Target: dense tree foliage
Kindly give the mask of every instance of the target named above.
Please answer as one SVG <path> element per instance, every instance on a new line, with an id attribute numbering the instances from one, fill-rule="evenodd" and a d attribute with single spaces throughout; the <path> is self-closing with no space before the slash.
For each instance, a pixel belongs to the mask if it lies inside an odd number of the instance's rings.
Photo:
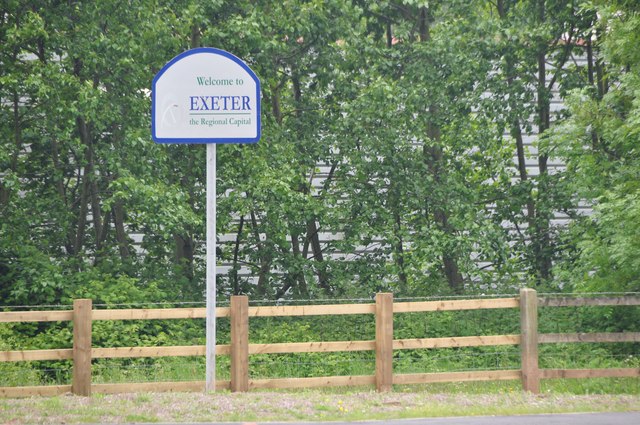
<path id="1" fill-rule="evenodd" d="M 332 0 L 236 1 L 146 0 L 117 1 L 5 0 L 0 3 L 0 305 L 59 303 L 83 295 L 105 303 L 203 300 L 204 145 L 156 145 L 150 140 L 150 81 L 169 59 L 191 47 L 210 46 L 230 51 L 246 61 L 262 80 L 262 140 L 254 146 L 224 145 L 218 151 L 218 260 L 229 266 L 218 279 L 219 294 L 246 293 L 261 299 L 367 296 L 384 289 L 405 296 L 503 290 L 524 285 L 570 289 L 638 290 L 640 265 L 639 54 L 640 15 L 633 1 L 581 3 L 567 0 L 386 1 Z M 558 224 L 558 218 L 572 219 L 572 225 Z M 595 215 L 579 214 L 593 205 Z"/>
<path id="2" fill-rule="evenodd" d="M 588 73 L 590 85 L 572 92 L 567 100 L 571 116 L 543 143 L 551 149 L 557 149 L 568 164 L 567 177 L 571 179 L 573 192 L 578 197 L 589 200 L 595 204 L 595 215 L 575 222 L 566 238 L 574 248 L 566 253 L 568 258 L 558 267 L 569 273 L 568 280 L 576 287 L 587 290 L 604 291 L 638 291 L 640 287 L 640 193 L 640 158 L 638 148 L 640 141 L 640 104 L 637 97 L 640 92 L 640 56 L 637 49 L 640 33 L 640 9 L 620 1 L 620 5 L 599 8 L 600 20 L 594 24 L 593 33 L 598 35 L 600 57 Z"/>

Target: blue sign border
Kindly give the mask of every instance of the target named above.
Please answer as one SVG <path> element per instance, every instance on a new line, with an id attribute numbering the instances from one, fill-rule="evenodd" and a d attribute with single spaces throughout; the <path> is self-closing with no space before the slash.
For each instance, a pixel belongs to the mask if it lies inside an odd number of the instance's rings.
<path id="1" fill-rule="evenodd" d="M 152 83 L 151 131 L 153 140 L 157 143 L 168 144 L 168 143 L 189 144 L 218 143 L 257 143 L 261 136 L 261 111 L 260 82 L 255 73 L 240 59 L 234 55 L 226 51 L 219 49 L 206 47 L 188 50 L 176 56 L 163 67 L 155 76 Z M 194 54 L 212 54 L 224 57 L 231 60 L 239 65 L 249 74 L 256 84 L 256 101 L 257 105 L 256 109 L 257 115 L 257 137 L 253 138 L 217 138 L 213 137 L 209 138 L 157 138 L 156 133 L 155 108 L 156 108 L 156 86 L 157 82 L 167 70 L 169 70 L 174 64 L 183 59 Z"/>

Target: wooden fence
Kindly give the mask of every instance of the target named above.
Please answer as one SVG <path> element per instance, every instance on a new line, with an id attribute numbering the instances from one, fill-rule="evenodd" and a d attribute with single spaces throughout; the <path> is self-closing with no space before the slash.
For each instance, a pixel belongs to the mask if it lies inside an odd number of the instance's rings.
<path id="1" fill-rule="evenodd" d="M 393 294 L 386 293 L 378 294 L 373 304 L 249 307 L 247 296 L 233 296 L 229 307 L 216 309 L 216 317 L 231 317 L 231 345 L 217 345 L 216 355 L 231 355 L 230 380 L 216 382 L 216 389 L 229 389 L 233 391 L 247 391 L 253 389 L 375 385 L 378 391 L 389 391 L 394 384 L 420 384 L 440 382 L 521 380 L 525 391 L 539 393 L 540 379 L 611 377 L 640 377 L 640 368 L 590 369 L 540 369 L 538 365 L 538 344 L 592 342 L 640 342 L 640 332 L 542 334 L 538 333 L 538 307 L 640 305 L 640 297 L 624 297 L 586 298 L 566 297 L 538 298 L 536 291 L 522 288 L 519 297 L 508 298 L 411 302 L 393 302 Z M 60 385 L 17 387 L 0 387 L 0 396 L 15 397 L 38 395 L 47 396 L 68 393 L 87 396 L 93 393 L 113 393 L 147 391 L 204 391 L 205 381 L 104 384 L 92 384 L 91 359 L 184 356 L 205 356 L 205 346 L 124 347 L 116 348 L 92 348 L 92 322 L 103 320 L 140 320 L 205 318 L 205 308 L 92 310 L 92 300 L 75 300 L 71 311 L 0 312 L 0 322 L 40 322 L 73 321 L 73 349 L 0 351 L 0 362 L 55 360 L 73 360 L 72 385 Z M 403 339 L 393 340 L 393 318 L 395 314 L 423 312 L 482 309 L 520 309 L 520 334 L 504 335 Z M 248 344 L 249 319 L 253 317 L 351 315 L 375 315 L 375 340 L 260 344 Z M 503 370 L 433 373 L 393 374 L 393 350 L 491 346 L 520 345 L 521 368 L 517 370 Z M 249 356 L 253 354 L 331 352 L 375 351 L 375 375 L 266 379 L 249 379 Z"/>

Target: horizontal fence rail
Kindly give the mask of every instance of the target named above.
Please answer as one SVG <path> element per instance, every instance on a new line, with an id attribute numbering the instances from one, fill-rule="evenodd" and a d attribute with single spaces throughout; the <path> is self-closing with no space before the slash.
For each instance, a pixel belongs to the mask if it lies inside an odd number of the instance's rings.
<path id="1" fill-rule="evenodd" d="M 519 308 L 519 298 L 499 298 L 497 299 L 456 300 L 438 301 L 410 302 L 404 302 L 394 303 L 393 310 L 394 313 L 424 312 L 441 311 L 451 311 L 470 310 L 491 309 L 514 308 Z"/>
<path id="2" fill-rule="evenodd" d="M 217 345 L 216 355 L 231 356 L 231 380 L 216 381 L 216 389 L 230 389 L 234 391 L 261 389 L 373 385 L 380 391 L 387 391 L 394 385 L 448 382 L 521 380 L 525 391 L 538 393 L 540 379 L 619 377 L 640 377 L 640 368 L 580 369 L 540 369 L 538 365 L 538 344 L 640 342 L 640 332 L 610 333 L 538 333 L 537 319 L 539 307 L 616 306 L 639 306 L 639 296 L 573 297 L 538 297 L 534 290 L 522 289 L 519 297 L 508 298 L 407 302 L 393 302 L 393 294 L 377 294 L 376 303 L 293 306 L 271 306 L 249 307 L 246 296 L 232 296 L 230 307 L 216 309 L 216 317 L 231 317 L 231 344 Z M 61 311 L 0 312 L 0 323 L 72 321 L 74 330 L 74 348 L 31 350 L 0 351 L 0 362 L 73 360 L 72 385 L 0 387 L 0 397 L 47 396 L 71 392 L 80 395 L 142 391 L 204 391 L 204 381 L 107 384 L 91 383 L 91 359 L 158 357 L 205 356 L 205 346 L 176 346 L 99 348 L 91 346 L 91 324 L 95 321 L 191 319 L 205 318 L 205 308 L 185 308 L 100 310 L 92 309 L 91 300 L 75 300 L 73 310 Z M 276 343 L 249 344 L 248 339 L 249 318 L 261 317 L 359 315 L 375 315 L 376 323 L 376 336 L 375 340 Z M 484 309 L 520 309 L 520 334 L 427 338 L 393 339 L 393 315 L 399 314 Z M 303 378 L 249 379 L 249 355 L 262 354 L 352 352 L 374 350 L 376 359 L 375 374 L 370 376 L 336 376 Z M 521 369 L 506 370 L 397 374 L 393 373 L 393 351 L 402 350 L 495 346 L 520 345 Z"/>

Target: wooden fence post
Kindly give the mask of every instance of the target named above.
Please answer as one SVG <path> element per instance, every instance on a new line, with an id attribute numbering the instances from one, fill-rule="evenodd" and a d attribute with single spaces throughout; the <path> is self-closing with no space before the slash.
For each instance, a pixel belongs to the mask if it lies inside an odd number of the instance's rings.
<path id="1" fill-rule="evenodd" d="M 248 296 L 232 296 L 230 307 L 231 335 L 231 352 L 230 379 L 231 391 L 236 392 L 248 392 L 249 384 L 248 340 Z"/>
<path id="2" fill-rule="evenodd" d="M 522 288 L 520 291 L 520 307 L 521 329 L 521 368 L 523 389 L 537 395 L 540 390 L 540 377 L 538 361 L 538 306 L 537 293 L 534 289 Z"/>
<path id="3" fill-rule="evenodd" d="M 73 360 L 72 383 L 72 394 L 82 396 L 91 396 L 91 382 L 92 376 L 91 365 L 92 355 L 91 351 L 92 347 L 92 299 L 79 299 L 74 301 L 73 306 Z"/>
<path id="4" fill-rule="evenodd" d="M 376 349 L 376 371 L 375 376 L 376 388 L 378 392 L 384 392 L 392 390 L 393 376 L 393 294 L 389 293 L 378 293 L 376 296 L 376 341 L 375 345 Z"/>

